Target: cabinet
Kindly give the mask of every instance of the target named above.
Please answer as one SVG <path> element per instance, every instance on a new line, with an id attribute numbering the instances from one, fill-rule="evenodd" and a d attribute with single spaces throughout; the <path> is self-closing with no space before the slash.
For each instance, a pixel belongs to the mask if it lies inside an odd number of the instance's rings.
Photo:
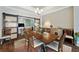
<path id="1" fill-rule="evenodd" d="M 9 14 L 3 13 L 3 28 L 4 32 L 3 30 L 3 36 L 6 35 L 6 32 L 10 37 L 11 35 L 11 39 L 15 39 L 15 38 L 19 37 L 19 34 L 20 36 L 23 35 L 23 29 L 26 28 L 33 28 L 33 30 L 38 31 L 40 30 L 40 19 L 36 18 L 28 17 L 16 15 Z M 8 34 L 8 33 L 9 33 L 10 34 Z"/>
<path id="2" fill-rule="evenodd" d="M 11 39 L 13 39 L 17 38 L 17 34 L 18 32 L 17 27 L 18 29 L 18 22 L 17 24 L 18 20 L 18 16 L 16 15 L 14 15 L 3 13 L 3 28 L 4 32 L 3 30 L 3 36 L 7 34 L 10 36 L 11 36 Z M 8 29 L 9 29 L 9 30 L 8 31 Z M 9 33 L 10 34 L 8 34 L 8 33 Z"/>

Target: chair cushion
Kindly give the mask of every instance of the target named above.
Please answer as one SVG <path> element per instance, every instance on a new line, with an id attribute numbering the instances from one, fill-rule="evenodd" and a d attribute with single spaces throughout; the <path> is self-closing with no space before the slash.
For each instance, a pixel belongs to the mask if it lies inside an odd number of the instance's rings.
<path id="1" fill-rule="evenodd" d="M 57 51 L 58 51 L 58 48 L 59 42 L 56 41 L 52 42 L 46 46 L 48 47 Z"/>
<path id="2" fill-rule="evenodd" d="M 43 42 L 39 41 L 41 40 L 35 39 L 34 40 L 34 48 L 35 48 L 43 44 Z"/>

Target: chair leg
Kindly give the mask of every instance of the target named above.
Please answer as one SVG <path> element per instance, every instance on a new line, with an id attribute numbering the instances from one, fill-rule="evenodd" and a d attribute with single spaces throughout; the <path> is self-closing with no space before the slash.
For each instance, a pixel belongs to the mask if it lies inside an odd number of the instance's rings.
<path id="1" fill-rule="evenodd" d="M 58 49 L 58 52 L 62 51 L 60 50 L 62 49 Z"/>
<path id="2" fill-rule="evenodd" d="M 29 53 L 30 47 L 29 49 L 30 45 L 28 40 L 27 50 Z"/>
<path id="3" fill-rule="evenodd" d="M 45 48 L 44 44 L 42 44 L 41 47 L 41 51 L 44 52 L 46 51 Z"/>
<path id="4" fill-rule="evenodd" d="M 28 51 L 28 42 L 29 41 L 25 40 L 25 51 Z"/>
<path id="5" fill-rule="evenodd" d="M 60 47 L 62 48 L 58 48 L 58 52 L 63 52 L 63 46 Z"/>
<path id="6" fill-rule="evenodd" d="M 61 52 L 63 52 L 63 46 L 61 46 Z"/>
<path id="7" fill-rule="evenodd" d="M 72 44 L 73 46 L 74 42 L 72 39 Z"/>

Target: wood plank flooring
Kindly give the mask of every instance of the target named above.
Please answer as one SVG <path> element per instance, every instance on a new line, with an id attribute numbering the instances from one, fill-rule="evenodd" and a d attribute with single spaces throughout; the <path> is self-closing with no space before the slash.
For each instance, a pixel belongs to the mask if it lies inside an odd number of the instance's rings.
<path id="1" fill-rule="evenodd" d="M 30 46 L 29 49 L 29 51 L 28 51 L 28 47 L 25 45 L 15 48 L 15 47 L 14 43 L 19 40 L 11 40 L 13 41 L 9 41 L 5 43 L 2 45 L 0 45 L 0 52 L 37 52 L 41 52 L 39 51 L 40 47 L 34 48 Z M 72 47 L 72 52 L 79 52 L 79 47 L 73 46 Z M 47 48 L 47 52 L 56 52 L 54 50 Z"/>

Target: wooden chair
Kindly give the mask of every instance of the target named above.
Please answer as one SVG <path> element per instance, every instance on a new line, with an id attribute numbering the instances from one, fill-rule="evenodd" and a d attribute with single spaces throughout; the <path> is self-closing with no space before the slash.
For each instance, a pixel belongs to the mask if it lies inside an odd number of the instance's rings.
<path id="1" fill-rule="evenodd" d="M 34 36 L 33 35 L 34 43 L 34 47 L 37 47 L 43 44 L 43 42 L 39 40 L 42 39 L 42 34 L 38 33 Z"/>
<path id="2" fill-rule="evenodd" d="M 59 41 L 54 41 L 48 44 L 47 47 L 48 47 L 54 50 L 59 52 L 62 51 L 63 51 L 63 46 L 65 35 L 66 34 L 62 35 Z"/>
<path id="3" fill-rule="evenodd" d="M 64 52 L 63 51 L 63 45 L 66 34 L 64 32 L 64 35 L 62 35 L 59 42 L 58 51 Z"/>
<path id="4" fill-rule="evenodd" d="M 29 51 L 30 42 L 29 42 L 31 37 L 33 36 L 31 35 L 29 30 L 28 29 L 24 29 L 24 33 L 25 41 L 25 47 L 27 42 L 27 51 Z"/>
<path id="5" fill-rule="evenodd" d="M 64 33 L 66 33 L 65 39 L 71 40 L 72 46 L 74 43 L 74 31 L 71 29 L 64 29 Z"/>
<path id="6" fill-rule="evenodd" d="M 40 37 L 37 37 L 40 35 L 35 34 L 34 36 L 33 31 L 26 31 L 25 34 L 25 38 L 27 39 L 28 43 L 28 52 L 30 49 L 29 50 L 30 47 L 29 46 L 33 47 L 31 48 L 36 48 L 42 45 L 44 43 L 39 40 Z M 35 38 L 36 37 L 38 38 Z"/>

